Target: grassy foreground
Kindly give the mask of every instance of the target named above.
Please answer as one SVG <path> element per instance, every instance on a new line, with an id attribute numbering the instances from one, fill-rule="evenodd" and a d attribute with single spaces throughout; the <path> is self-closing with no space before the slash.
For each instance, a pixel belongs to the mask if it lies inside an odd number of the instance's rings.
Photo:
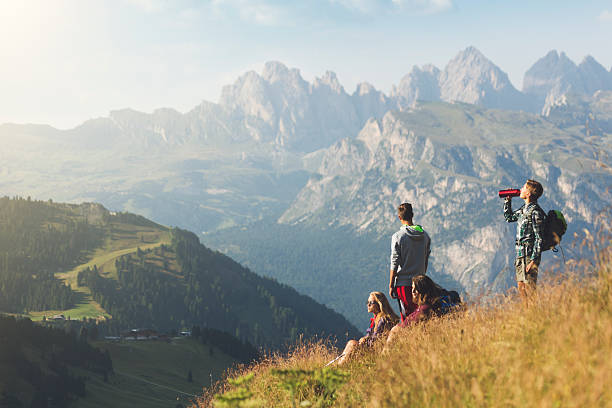
<path id="1" fill-rule="evenodd" d="M 565 274 L 562 282 L 539 287 L 537 296 L 526 306 L 514 296 L 501 297 L 494 303 L 472 305 L 465 311 L 406 329 L 401 339 L 383 352 L 381 343 L 341 368 L 323 369 L 324 364 L 339 353 L 323 343 L 297 346 L 288 356 L 272 356 L 254 366 L 238 371 L 213 394 L 201 396 L 199 406 L 346 407 L 559 407 L 612 406 L 612 390 L 609 380 L 612 376 L 612 253 L 609 240 L 605 240 L 595 263 L 576 266 L 583 271 L 581 280 L 576 279 L 578 273 Z"/>

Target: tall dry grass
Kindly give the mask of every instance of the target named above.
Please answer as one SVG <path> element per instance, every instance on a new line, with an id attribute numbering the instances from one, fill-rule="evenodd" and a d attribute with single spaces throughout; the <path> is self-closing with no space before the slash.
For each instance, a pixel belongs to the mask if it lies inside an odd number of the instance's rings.
<path id="1" fill-rule="evenodd" d="M 337 352 L 326 339 L 314 342 L 298 342 L 287 354 L 275 353 L 266 356 L 254 365 L 238 367 L 229 373 L 228 381 L 218 384 L 212 389 L 206 390 L 196 403 L 196 407 L 219 407 L 223 406 L 256 407 L 268 407 L 285 406 L 290 407 L 296 402 L 300 402 L 311 399 L 315 400 L 318 393 L 316 384 L 303 384 L 293 397 L 290 391 L 282 387 L 287 381 L 283 376 L 274 373 L 284 370 L 309 373 L 321 368 L 330 360 L 334 358 Z M 241 402 L 225 404 L 214 399 L 223 393 L 227 393 L 246 388 L 252 396 Z M 235 384 L 237 380 L 245 385 Z M 246 382 L 240 381 L 246 378 Z"/>
<path id="2" fill-rule="evenodd" d="M 302 406 L 377 407 L 612 407 L 612 255 L 610 238 L 597 241 L 594 260 L 576 266 L 582 273 L 566 273 L 556 282 L 540 286 L 535 297 L 526 305 L 513 295 L 500 296 L 495 303 L 472 305 L 465 311 L 405 329 L 398 341 L 383 352 L 381 344 L 360 355 L 344 367 L 348 376 L 335 392 L 321 393 L 321 383 L 307 379 L 338 353 L 323 343 L 300 345 L 287 356 L 271 356 L 255 366 L 233 373 L 234 378 L 250 373 L 255 374 L 242 389 L 248 397 L 232 406 L 292 407 L 304 402 Z M 302 379 L 291 391 L 278 369 L 302 372 Z M 200 401 L 200 406 L 224 406 L 222 401 L 213 402 L 210 395 Z M 223 392 L 239 386 L 226 384 Z"/>

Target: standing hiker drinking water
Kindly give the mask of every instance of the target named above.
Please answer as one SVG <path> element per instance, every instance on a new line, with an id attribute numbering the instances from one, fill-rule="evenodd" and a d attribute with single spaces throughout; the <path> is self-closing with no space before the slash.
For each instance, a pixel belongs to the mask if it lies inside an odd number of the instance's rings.
<path id="1" fill-rule="evenodd" d="M 520 190 L 520 197 L 526 203 L 516 211 L 512 211 L 511 196 L 506 197 L 504 203 L 504 216 L 507 222 L 517 222 L 517 231 L 515 245 L 516 252 L 515 271 L 519 294 L 525 300 L 535 291 L 541 257 L 543 234 L 543 224 L 546 215 L 539 205 L 537 201 L 543 194 L 543 187 L 539 182 L 529 179 Z"/>
<path id="2" fill-rule="evenodd" d="M 430 250 L 430 238 L 420 225 L 413 224 L 413 211 L 411 203 L 403 203 L 398 208 L 398 217 L 402 224 L 401 228 L 392 237 L 391 248 L 389 286 L 389 293 L 392 298 L 397 298 L 400 302 L 401 322 L 418 307 L 413 303 L 411 294 L 413 277 L 419 275 L 426 275 Z"/>

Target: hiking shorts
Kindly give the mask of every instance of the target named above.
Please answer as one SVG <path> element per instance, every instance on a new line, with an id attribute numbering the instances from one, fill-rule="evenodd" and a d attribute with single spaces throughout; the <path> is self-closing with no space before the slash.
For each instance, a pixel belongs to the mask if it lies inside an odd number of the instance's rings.
<path id="1" fill-rule="evenodd" d="M 406 317 L 416 310 L 417 305 L 412 302 L 412 285 L 408 286 L 399 286 L 395 288 L 395 290 L 401 305 L 400 310 L 402 323 L 406 318 Z"/>
<path id="2" fill-rule="evenodd" d="M 536 261 L 534 265 L 529 272 L 526 272 L 526 267 L 532 260 L 524 256 L 516 259 L 515 264 L 516 282 L 524 282 L 530 285 L 534 285 L 537 283 L 539 260 Z"/>

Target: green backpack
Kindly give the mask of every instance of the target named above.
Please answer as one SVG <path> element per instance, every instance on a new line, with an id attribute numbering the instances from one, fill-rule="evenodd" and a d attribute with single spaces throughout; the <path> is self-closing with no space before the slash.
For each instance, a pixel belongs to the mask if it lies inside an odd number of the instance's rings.
<path id="1" fill-rule="evenodd" d="M 544 220 L 542 251 L 553 250 L 553 252 L 557 252 L 556 246 L 560 244 L 561 240 L 567 229 L 567 223 L 561 211 L 557 210 L 550 210 L 547 214 Z"/>

